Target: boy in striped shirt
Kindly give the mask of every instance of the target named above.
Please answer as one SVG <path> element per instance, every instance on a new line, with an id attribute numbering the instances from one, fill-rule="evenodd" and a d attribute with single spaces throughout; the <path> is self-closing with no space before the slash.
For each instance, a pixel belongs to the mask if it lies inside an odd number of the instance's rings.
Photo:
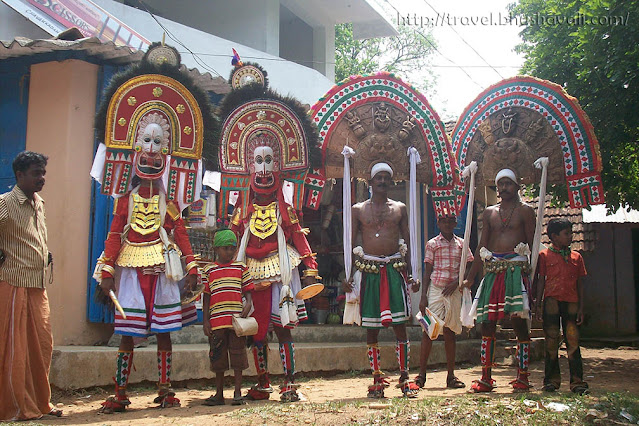
<path id="1" fill-rule="evenodd" d="M 223 389 L 224 379 L 224 373 L 229 367 L 234 370 L 235 388 L 232 405 L 240 405 L 244 403 L 241 394 L 242 370 L 248 368 L 248 361 L 246 351 L 246 337 L 237 337 L 232 325 L 232 316 L 238 314 L 242 317 L 247 317 L 252 306 L 251 292 L 254 286 L 249 271 L 244 263 L 234 261 L 237 248 L 237 238 L 231 230 L 225 229 L 215 233 L 213 245 L 218 260 L 204 269 L 208 277 L 208 283 L 203 294 L 203 311 L 204 317 L 203 326 L 204 334 L 209 337 L 210 349 L 210 369 L 216 373 L 216 394 L 204 400 L 206 405 L 224 405 Z M 244 296 L 245 302 L 241 301 Z"/>

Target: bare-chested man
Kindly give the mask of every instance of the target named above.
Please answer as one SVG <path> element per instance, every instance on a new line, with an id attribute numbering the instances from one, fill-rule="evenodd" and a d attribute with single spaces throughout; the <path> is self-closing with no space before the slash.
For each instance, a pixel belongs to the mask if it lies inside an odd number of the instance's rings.
<path id="1" fill-rule="evenodd" d="M 409 246 L 409 237 L 407 211 L 405 204 L 387 198 L 387 193 L 392 180 L 393 171 L 387 163 L 377 163 L 372 168 L 369 183 L 372 190 L 372 196 L 369 200 L 355 204 L 352 208 L 353 227 L 352 234 L 352 242 L 361 232 L 362 246 L 354 249 L 354 266 L 356 271 L 352 279 L 344 284 L 344 290 L 349 293 L 353 288 L 353 281 L 360 284 L 360 291 L 362 326 L 367 329 L 368 355 L 375 383 L 369 387 L 368 398 L 384 398 L 384 388 L 390 385 L 380 368 L 380 354 L 378 344 L 378 335 L 381 328 L 392 326 L 397 339 L 396 350 L 400 370 L 399 387 L 406 397 L 415 397 L 419 388 L 408 377 L 410 345 L 406 331 L 406 324 L 410 316 L 410 300 L 408 286 L 412 286 L 414 292 L 419 291 L 419 282 L 405 272 L 411 270 L 409 261 L 404 259 Z M 406 245 L 400 245 L 400 238 L 404 239 Z"/>
<path id="2" fill-rule="evenodd" d="M 528 283 L 529 266 L 528 257 L 533 240 L 535 228 L 535 214 L 531 207 L 521 202 L 519 195 L 519 185 L 514 172 L 508 168 L 498 172 L 495 181 L 501 201 L 499 205 L 488 207 L 483 214 L 483 222 L 484 226 L 480 242 L 476 252 L 475 259 L 464 286 L 471 287 L 475 277 L 482 270 L 482 260 L 485 265 L 486 273 L 475 297 L 477 305 L 477 322 L 481 324 L 482 340 L 481 352 L 482 378 L 474 382 L 471 389 L 476 392 L 490 392 L 495 386 L 495 381 L 490 377 L 494 358 L 495 334 L 497 321 L 507 316 L 511 317 L 514 330 L 517 337 L 518 378 L 511 382 L 515 391 L 524 391 L 529 389 L 528 373 L 530 342 L 528 326 L 526 320 L 529 316 Z"/>

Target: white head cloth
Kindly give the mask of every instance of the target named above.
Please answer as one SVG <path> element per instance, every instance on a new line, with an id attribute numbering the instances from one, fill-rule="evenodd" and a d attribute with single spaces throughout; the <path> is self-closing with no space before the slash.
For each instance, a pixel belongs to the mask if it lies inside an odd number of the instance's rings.
<path id="1" fill-rule="evenodd" d="M 514 172 L 510 169 L 501 169 L 497 174 L 495 178 L 495 185 L 497 185 L 499 180 L 505 177 L 510 179 L 511 180 L 516 184 L 518 184 L 516 176 Z"/>
<path id="2" fill-rule="evenodd" d="M 372 167 L 371 172 L 371 180 L 377 173 L 382 172 L 388 172 L 391 176 L 392 177 L 393 175 L 393 171 L 389 164 L 382 162 L 378 163 L 377 163 Z"/>

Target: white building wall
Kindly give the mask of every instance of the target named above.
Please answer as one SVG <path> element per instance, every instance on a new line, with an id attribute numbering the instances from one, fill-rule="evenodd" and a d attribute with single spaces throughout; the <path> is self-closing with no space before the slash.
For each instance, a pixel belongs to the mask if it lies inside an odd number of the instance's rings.
<path id="1" fill-rule="evenodd" d="M 160 17 L 156 17 L 171 33 L 175 37 L 197 55 L 199 60 L 194 59 L 192 55 L 182 46 L 177 43 L 167 35 L 166 42 L 176 47 L 181 54 L 183 63 L 188 67 L 198 68 L 202 72 L 208 71 L 212 74 L 219 73 L 223 78 L 227 78 L 231 70 L 232 48 L 235 48 L 244 60 L 257 62 L 265 68 L 269 75 L 270 86 L 284 96 L 289 95 L 295 97 L 303 103 L 312 105 L 331 88 L 334 82 L 315 70 L 284 60 L 279 57 L 241 44 L 237 42 L 218 37 Z M 127 6 L 112 0 L 93 0 L 100 6 L 117 17 L 152 42 L 162 40 L 164 31 L 147 12 Z M 279 35 L 279 23 L 276 31 Z M 279 14 L 279 2 L 277 9 Z M 238 21 L 237 26 L 241 26 Z"/>
<path id="2" fill-rule="evenodd" d="M 149 0 L 145 2 L 158 15 L 182 24 L 253 48 L 317 70 L 334 81 L 334 24 L 328 23 L 326 27 L 309 24 L 281 4 L 279 0 L 235 0 L 230 2 L 222 0 L 211 0 L 204 2 L 200 0 L 184 0 L 177 2 L 170 0 Z"/>
<path id="3" fill-rule="evenodd" d="M 253 48 L 277 56 L 279 52 L 279 0 L 262 0 L 258 1 L 250 0 L 204 0 L 146 0 L 145 3 L 160 16 L 182 24 Z"/>
<path id="4" fill-rule="evenodd" d="M 313 28 L 282 5 L 280 11 L 280 36 L 279 45 L 280 57 L 288 60 L 322 72 L 322 70 L 314 67 L 314 33 Z"/>
<path id="5" fill-rule="evenodd" d="M 5 4 L 0 1 L 0 40 L 9 41 L 17 37 L 23 37 L 31 39 L 43 39 L 50 38 L 51 36 L 34 24 Z"/>
<path id="6" fill-rule="evenodd" d="M 335 32 L 334 27 L 317 27 L 313 29 L 313 68 L 325 75 L 329 79 L 334 82 L 335 78 Z"/>

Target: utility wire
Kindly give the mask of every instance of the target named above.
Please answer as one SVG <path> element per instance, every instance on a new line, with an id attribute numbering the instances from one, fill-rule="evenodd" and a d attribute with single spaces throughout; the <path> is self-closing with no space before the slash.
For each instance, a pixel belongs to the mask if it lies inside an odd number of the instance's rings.
<path id="1" fill-rule="evenodd" d="M 463 68 L 491 68 L 503 78 L 496 68 L 520 68 L 516 66 L 505 65 L 499 66 L 494 66 L 490 64 L 451 27 L 455 33 L 488 65 L 460 65 L 455 62 L 446 56 L 439 50 L 425 34 L 415 28 L 415 30 L 439 55 L 452 65 L 435 65 L 431 64 L 426 66 L 433 68 L 458 68 L 475 84 L 482 89 L 483 86 L 474 80 Z M 203 61 L 199 56 L 228 57 L 228 54 L 220 54 L 200 52 L 194 52 L 173 34 L 169 29 L 164 26 L 150 10 L 143 0 L 138 0 L 145 10 L 163 30 L 170 38 L 184 48 L 186 52 L 183 51 L 179 53 L 190 53 L 193 57 L 195 62 L 204 69 L 213 73 L 218 76 L 222 77 L 220 73 Z M 290 62 L 290 59 L 286 59 L 274 57 L 249 56 L 243 55 L 244 59 L 261 60 L 280 62 Z M 334 65 L 336 62 L 316 61 L 303 60 L 298 62 L 318 64 L 325 64 Z M 401 12 L 388 0 L 385 0 L 400 16 Z M 427 3 L 436 13 L 437 12 L 431 5 Z"/>
<path id="2" fill-rule="evenodd" d="M 461 39 L 463 43 L 467 45 L 483 62 L 491 68 L 498 74 L 501 79 L 505 78 L 501 73 L 486 60 L 473 46 L 466 41 L 462 35 L 458 33 L 456 29 L 451 25 L 449 24 L 450 29 Z M 426 0 L 422 0 L 425 4 L 429 6 L 439 17 L 440 13 Z"/>
<path id="3" fill-rule="evenodd" d="M 444 55 L 429 38 L 416 28 L 413 30 L 418 33 L 425 41 L 429 43 L 434 50 L 443 58 L 449 62 L 455 67 L 460 69 L 470 80 L 472 82 L 480 88 L 483 89 L 484 87 L 472 78 L 465 69 L 457 64 L 451 59 Z M 399 10 L 388 0 L 384 1 L 389 4 L 400 16 L 401 14 Z"/>
<path id="4" fill-rule="evenodd" d="M 293 62 L 299 64 L 307 63 L 336 65 L 336 62 L 321 61 L 290 58 L 252 56 L 248 56 L 244 54 L 242 56 L 243 59 L 259 60 L 279 62 Z M 512 68 L 519 69 L 520 65 L 446 65 L 427 64 L 425 67 L 440 68 Z M 227 57 L 230 55 L 202 52 L 196 52 L 194 53 L 200 56 Z M 186 52 L 178 52 L 181 53 L 188 53 Z"/>
<path id="5" fill-rule="evenodd" d="M 197 54 L 195 53 L 181 41 L 177 37 L 172 34 L 170 30 L 163 25 L 150 10 L 143 0 L 138 0 L 145 10 L 155 21 L 171 39 L 187 50 L 193 57 L 196 63 L 208 71 L 212 72 L 218 76 L 222 77 L 221 74 L 201 60 Z"/>

